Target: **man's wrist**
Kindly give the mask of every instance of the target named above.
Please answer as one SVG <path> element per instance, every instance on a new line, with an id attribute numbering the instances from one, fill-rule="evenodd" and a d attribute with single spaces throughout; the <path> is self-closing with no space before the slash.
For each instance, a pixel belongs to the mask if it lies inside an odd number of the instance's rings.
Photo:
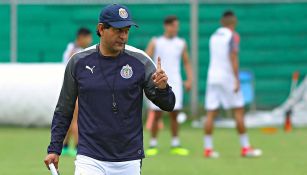
<path id="1" fill-rule="evenodd" d="M 48 154 L 55 154 L 59 156 L 60 156 L 60 153 L 53 151 L 48 151 Z"/>
<path id="2" fill-rule="evenodd" d="M 56 147 L 49 145 L 47 149 L 47 153 L 50 154 L 54 154 L 61 155 L 62 147 Z"/>
<path id="3" fill-rule="evenodd" d="M 161 90 L 166 89 L 167 88 L 167 84 L 163 85 L 165 86 L 163 86 L 158 87 L 160 86 L 156 87 Z"/>
<path id="4" fill-rule="evenodd" d="M 169 90 L 170 87 L 167 83 L 164 88 L 159 87 L 161 88 L 157 87 L 156 86 L 156 90 L 158 90 L 160 92 L 164 92 Z"/>

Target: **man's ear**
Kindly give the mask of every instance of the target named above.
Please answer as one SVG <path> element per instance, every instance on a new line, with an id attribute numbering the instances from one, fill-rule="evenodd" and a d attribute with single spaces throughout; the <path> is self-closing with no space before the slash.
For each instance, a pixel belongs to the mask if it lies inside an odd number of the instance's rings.
<path id="1" fill-rule="evenodd" d="M 104 28 L 103 24 L 99 23 L 96 28 L 97 29 L 96 32 L 97 30 L 97 35 L 100 36 L 101 36 L 104 30 Z"/>

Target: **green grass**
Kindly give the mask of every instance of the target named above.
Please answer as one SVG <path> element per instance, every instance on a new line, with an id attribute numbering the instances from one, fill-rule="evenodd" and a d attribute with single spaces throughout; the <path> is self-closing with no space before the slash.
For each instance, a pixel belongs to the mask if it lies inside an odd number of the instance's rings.
<path id="1" fill-rule="evenodd" d="M 170 137 L 167 128 L 162 132 L 159 139 L 160 153 L 158 156 L 144 159 L 142 171 L 142 175 L 240 175 L 305 175 L 307 171 L 307 129 L 296 129 L 291 133 L 284 133 L 281 129 L 275 134 L 268 135 L 263 133 L 258 129 L 250 129 L 249 133 L 252 143 L 264 150 L 264 156 L 256 159 L 240 158 L 240 152 L 238 138 L 233 129 L 217 129 L 214 136 L 216 149 L 220 152 L 221 156 L 219 159 L 212 160 L 204 159 L 202 155 L 202 131 L 199 129 L 192 129 L 185 125 L 181 131 L 182 145 L 191 150 L 191 155 L 187 157 L 183 157 L 173 156 L 169 154 L 169 149 Z M 0 129 L 0 175 L 16 175 L 20 174 L 27 175 L 40 175 L 49 174 L 43 162 L 50 135 L 48 129 L 39 129 L 11 128 L 5 127 Z M 62 175 L 72 175 L 74 170 L 74 159 L 69 157 L 61 157 L 60 162 L 60 170 Z M 146 131 L 145 136 L 145 147 L 147 146 L 148 138 L 148 134 Z"/>

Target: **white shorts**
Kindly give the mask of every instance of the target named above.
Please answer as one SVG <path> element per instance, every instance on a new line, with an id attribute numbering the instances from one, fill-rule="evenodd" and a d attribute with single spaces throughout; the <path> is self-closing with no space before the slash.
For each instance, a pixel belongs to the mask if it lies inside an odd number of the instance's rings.
<path id="1" fill-rule="evenodd" d="M 73 175 L 140 175 L 141 173 L 141 161 L 143 160 L 136 160 L 120 162 L 113 162 L 101 161 L 85 156 L 81 155 L 77 155 L 75 162 L 75 174 Z"/>
<path id="2" fill-rule="evenodd" d="M 176 98 L 176 102 L 175 105 L 174 110 L 181 110 L 183 106 L 183 88 L 182 81 L 178 82 L 175 83 L 169 82 L 170 87 L 171 86 Z M 148 103 L 149 109 L 157 111 L 162 111 L 161 109 L 150 101 L 148 99 Z"/>
<path id="3" fill-rule="evenodd" d="M 208 84 L 207 87 L 205 101 L 205 109 L 208 110 L 215 110 L 219 108 L 221 106 L 225 109 L 229 109 L 243 107 L 244 105 L 244 99 L 241 91 L 239 90 L 237 93 L 235 92 L 233 87 L 228 85 L 229 86 L 217 84 Z"/>

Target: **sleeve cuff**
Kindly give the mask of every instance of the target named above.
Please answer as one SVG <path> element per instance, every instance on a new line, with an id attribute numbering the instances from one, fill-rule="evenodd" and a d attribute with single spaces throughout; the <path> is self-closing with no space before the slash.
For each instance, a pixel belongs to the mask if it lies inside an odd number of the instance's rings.
<path id="1" fill-rule="evenodd" d="M 48 154 L 53 153 L 59 155 L 61 155 L 62 148 L 60 148 L 56 149 L 56 148 L 50 145 L 49 145 L 47 149 L 47 152 Z"/>
<path id="2" fill-rule="evenodd" d="M 160 94 L 167 94 L 169 91 L 170 90 L 172 89 L 171 85 L 170 87 L 168 83 L 166 86 L 167 87 L 163 89 L 159 89 L 158 87 L 155 88 L 157 93 Z"/>

